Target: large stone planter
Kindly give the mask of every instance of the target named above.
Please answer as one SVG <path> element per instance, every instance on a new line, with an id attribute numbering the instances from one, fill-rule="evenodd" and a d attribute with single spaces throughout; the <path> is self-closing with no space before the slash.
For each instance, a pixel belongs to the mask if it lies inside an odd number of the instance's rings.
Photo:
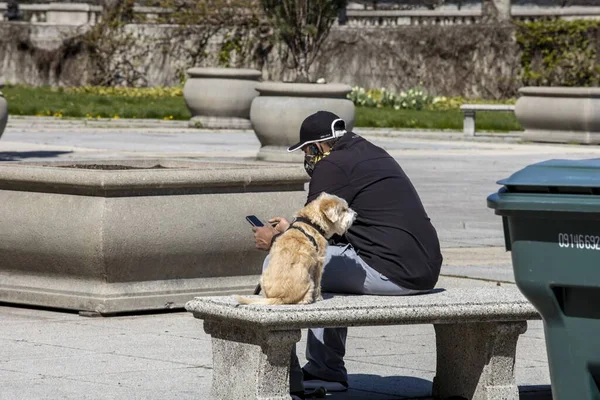
<path id="1" fill-rule="evenodd" d="M 6 99 L 3 96 L 1 91 L 0 93 L 0 137 L 1 137 L 4 131 L 7 124 L 8 116 L 8 108 Z"/>
<path id="2" fill-rule="evenodd" d="M 573 143 L 588 144 L 600 144 L 600 88 L 535 87 L 526 87 L 519 90 L 521 96 L 516 103 L 515 114 L 518 120 L 524 129 L 523 140 L 535 142 Z"/>
<path id="3" fill-rule="evenodd" d="M 304 84 L 292 83 L 264 82 L 257 85 L 256 90 L 261 94 L 253 100 L 250 112 L 250 117 L 255 132 L 261 144 L 261 148 L 257 156 L 259 160 L 282 162 L 300 162 L 304 159 L 302 152 L 287 153 L 287 148 L 298 142 L 300 126 L 305 118 L 311 114 L 321 110 L 333 112 L 345 120 L 347 130 L 353 129 L 355 118 L 355 108 L 353 103 L 345 97 L 351 92 L 351 87 L 344 84 Z"/>
<path id="4" fill-rule="evenodd" d="M 306 175 L 301 167 L 224 163 L 213 163 L 167 160 L 97 162 L 91 165 L 110 164 L 113 170 L 66 167 L 69 163 L 13 163 L 0 165 L 0 302 L 54 307 L 107 314 L 126 311 L 149 310 L 180 307 L 195 296 L 251 292 L 257 282 L 266 253 L 255 249 L 251 228 L 244 216 L 254 214 L 263 219 L 278 215 L 291 217 L 304 203 Z"/>
<path id="5" fill-rule="evenodd" d="M 187 71 L 189 78 L 184 86 L 183 93 L 186 104 L 192 115 L 189 125 L 193 127 L 219 129 L 252 129 L 249 118 L 251 102 L 259 93 L 254 89 L 261 75 L 260 71 L 249 69 L 221 68 L 192 68 Z"/>

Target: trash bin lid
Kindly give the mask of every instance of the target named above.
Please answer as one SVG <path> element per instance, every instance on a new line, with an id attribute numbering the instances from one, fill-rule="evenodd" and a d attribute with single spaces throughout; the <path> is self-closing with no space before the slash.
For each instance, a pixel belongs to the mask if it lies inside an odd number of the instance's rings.
<path id="1" fill-rule="evenodd" d="M 513 174 L 508 178 L 498 181 L 504 187 L 498 192 L 488 197 L 488 207 L 497 209 L 512 210 L 559 211 L 582 212 L 600 212 L 600 158 L 596 159 L 578 160 L 569 160 L 555 159 L 533 164 Z"/>
<path id="2" fill-rule="evenodd" d="M 516 193 L 554 193 L 577 194 L 591 194 L 600 195 L 600 158 L 596 159 L 580 160 L 559 160 L 561 159 L 550 160 L 531 165 L 515 173 L 508 178 L 496 182 L 505 186 L 509 192 Z"/>

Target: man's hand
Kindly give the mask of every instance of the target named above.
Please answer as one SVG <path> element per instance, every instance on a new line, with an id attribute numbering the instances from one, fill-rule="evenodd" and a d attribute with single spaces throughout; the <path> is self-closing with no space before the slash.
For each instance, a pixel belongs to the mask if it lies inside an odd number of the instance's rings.
<path id="1" fill-rule="evenodd" d="M 270 249 L 271 244 L 273 236 L 278 233 L 274 227 L 267 225 L 268 226 L 257 227 L 253 227 L 252 229 L 254 233 L 255 243 L 257 249 L 267 251 Z"/>
<path id="2" fill-rule="evenodd" d="M 282 233 L 289 228 L 290 224 L 288 220 L 284 218 L 280 217 L 276 217 L 271 219 L 268 221 L 269 225 L 261 227 L 252 227 L 254 234 L 256 248 L 260 250 L 269 251 L 273 237 L 278 233 Z"/>
<path id="3" fill-rule="evenodd" d="M 268 223 L 272 225 L 278 233 L 282 233 L 286 231 L 289 227 L 290 226 L 290 222 L 286 219 L 282 217 L 276 217 L 269 220 L 268 219 Z"/>

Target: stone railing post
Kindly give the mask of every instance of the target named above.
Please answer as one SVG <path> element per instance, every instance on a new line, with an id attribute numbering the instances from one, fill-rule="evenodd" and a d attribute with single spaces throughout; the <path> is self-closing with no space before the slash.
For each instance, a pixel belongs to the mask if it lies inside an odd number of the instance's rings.
<path id="1" fill-rule="evenodd" d="M 482 0 L 482 23 L 502 23 L 507 22 L 511 20 L 511 5 L 510 0 Z"/>

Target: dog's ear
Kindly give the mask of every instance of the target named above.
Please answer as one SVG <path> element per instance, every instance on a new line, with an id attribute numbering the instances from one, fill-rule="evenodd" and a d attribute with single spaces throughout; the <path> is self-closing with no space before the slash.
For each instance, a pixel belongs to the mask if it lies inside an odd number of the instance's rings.
<path id="1" fill-rule="evenodd" d="M 333 223 L 336 223 L 341 218 L 342 214 L 342 208 L 340 202 L 332 198 L 329 198 L 321 201 L 321 209 L 326 218 Z"/>
<path id="2" fill-rule="evenodd" d="M 321 200 L 330 199 L 334 197 L 334 196 L 329 194 L 325 192 L 321 192 L 317 198 L 316 200 L 321 201 Z"/>
<path id="3" fill-rule="evenodd" d="M 333 208 L 331 208 L 327 210 L 325 214 L 326 214 L 327 219 L 329 219 L 332 223 L 336 223 L 340 218 L 340 214 L 337 209 L 337 207 Z"/>
<path id="4" fill-rule="evenodd" d="M 331 222 L 335 224 L 337 222 L 343 217 L 344 209 L 347 205 L 345 200 L 337 196 L 323 192 L 318 196 L 317 200 L 319 203 L 319 208 L 321 213 Z"/>

